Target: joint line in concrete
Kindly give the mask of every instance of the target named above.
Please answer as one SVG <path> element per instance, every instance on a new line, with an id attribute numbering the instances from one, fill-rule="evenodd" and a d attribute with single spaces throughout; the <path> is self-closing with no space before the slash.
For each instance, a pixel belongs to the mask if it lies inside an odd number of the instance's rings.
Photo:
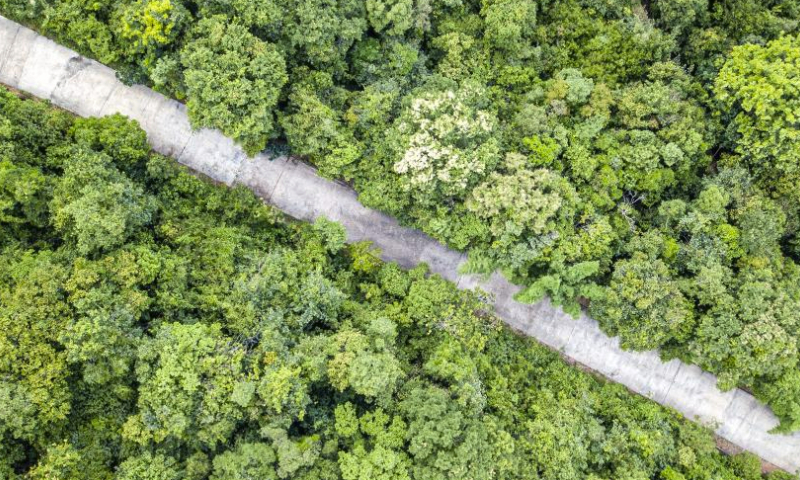
<path id="1" fill-rule="evenodd" d="M 180 150 L 180 152 L 174 157 L 178 162 L 184 164 L 181 160 L 184 153 L 188 145 L 194 137 L 198 132 L 197 130 L 192 130 L 186 141 L 186 142 Z"/>
<path id="2" fill-rule="evenodd" d="M 120 83 L 122 82 L 117 81 L 101 105 L 101 106 L 98 112 L 98 116 L 102 115 L 105 110 L 107 104 L 111 98 L 116 92 L 122 84 Z"/>
<path id="3" fill-rule="evenodd" d="M 572 330 L 571 330 L 566 342 L 565 342 L 563 347 L 561 348 L 566 348 L 570 343 L 573 336 L 578 326 L 578 321 L 575 319 L 569 319 L 572 321 L 573 325 Z M 556 319 L 554 320 L 557 322 L 560 320 Z"/>
<path id="4" fill-rule="evenodd" d="M 460 286 L 462 281 L 466 274 L 462 274 L 459 272 L 460 268 L 466 260 L 467 260 L 468 256 L 465 252 L 461 252 L 460 257 L 459 255 L 459 260 L 456 266 L 456 280 L 455 285 L 457 289 L 461 288 Z"/>
<path id="5" fill-rule="evenodd" d="M 246 153 L 237 163 L 230 182 L 226 182 L 227 185 L 231 187 L 236 186 L 238 179 L 243 167 L 243 163 L 250 160 Z"/>
<path id="6" fill-rule="evenodd" d="M 281 170 L 274 184 L 271 189 L 267 192 L 268 197 L 267 200 L 270 200 L 273 196 L 279 185 L 280 181 L 285 173 L 287 169 L 281 169 Z"/>
<path id="7" fill-rule="evenodd" d="M 667 389 L 662 396 L 657 402 L 661 404 L 667 399 L 672 387 L 674 384 L 679 374 L 682 369 L 684 364 L 680 362 L 672 379 Z"/>

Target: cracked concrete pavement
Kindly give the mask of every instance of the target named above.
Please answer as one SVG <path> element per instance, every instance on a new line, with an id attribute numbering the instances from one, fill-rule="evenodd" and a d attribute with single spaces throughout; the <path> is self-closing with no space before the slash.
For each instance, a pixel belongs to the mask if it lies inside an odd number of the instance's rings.
<path id="1" fill-rule="evenodd" d="M 145 131 L 154 150 L 173 157 L 186 166 L 228 185 L 245 185 L 266 201 L 294 218 L 309 221 L 323 215 L 344 225 L 350 241 L 369 240 L 382 250 L 383 258 L 407 268 L 424 261 L 438 274 L 457 283 L 459 288 L 480 288 L 493 295 L 496 310 L 508 325 L 639 394 L 677 410 L 687 417 L 712 427 L 719 436 L 777 466 L 791 472 L 800 471 L 800 434 L 776 435 L 768 432 L 779 423 L 773 413 L 748 393 L 737 389 L 725 393 L 716 388 L 716 378 L 696 366 L 684 364 L 677 360 L 662 362 L 656 352 L 631 352 L 620 349 L 618 338 L 610 338 L 601 332 L 596 322 L 584 315 L 575 321 L 548 301 L 529 306 L 513 301 L 513 295 L 520 289 L 497 274 L 486 280 L 458 273 L 458 268 L 465 258 L 464 254 L 450 250 L 418 231 L 400 226 L 395 219 L 360 205 L 355 192 L 345 186 L 319 177 L 312 167 L 283 158 L 271 158 L 263 154 L 248 159 L 241 149 L 218 131 L 207 129 L 192 130 L 183 105 L 142 86 L 125 86 L 117 80 L 114 71 L 0 16 L 0 82 L 43 99 L 81 116 L 101 116 L 120 113 L 138 121 Z"/>

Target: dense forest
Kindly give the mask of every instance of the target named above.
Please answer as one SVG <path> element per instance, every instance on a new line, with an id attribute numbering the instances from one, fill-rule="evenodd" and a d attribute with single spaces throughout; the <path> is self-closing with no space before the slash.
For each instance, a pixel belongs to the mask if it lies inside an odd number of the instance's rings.
<path id="1" fill-rule="evenodd" d="M 468 272 L 500 271 L 525 288 L 518 299 L 533 303 L 546 295 L 574 314 L 584 305 L 609 335 L 618 335 L 627 349 L 660 349 L 665 357 L 679 357 L 718 375 L 721 388 L 746 387 L 775 410 L 785 431 L 800 429 L 800 269 L 800 120 L 800 0 L 418 0 L 0 0 L 0 11 L 117 68 L 125 81 L 144 83 L 186 102 L 193 125 L 219 128 L 254 153 L 267 147 L 307 159 L 324 175 L 350 181 L 364 204 L 390 213 L 455 248 L 469 252 Z"/>
<path id="2" fill-rule="evenodd" d="M 322 219 L 313 224 L 289 223 L 244 188 L 228 189 L 194 177 L 169 158 L 150 153 L 143 130 L 121 116 L 78 120 L 41 102 L 21 99 L 0 89 L 0 478 L 11 480 L 272 480 L 434 480 L 459 479 L 760 480 L 760 461 L 748 453 L 727 458 L 716 451 L 711 433 L 656 404 L 566 365 L 555 353 L 509 332 L 475 293 L 460 291 L 448 282 L 428 274 L 424 265 L 407 272 L 380 261 L 367 243 L 346 245 L 342 226 Z M 770 479 L 796 478 L 777 472 Z"/>

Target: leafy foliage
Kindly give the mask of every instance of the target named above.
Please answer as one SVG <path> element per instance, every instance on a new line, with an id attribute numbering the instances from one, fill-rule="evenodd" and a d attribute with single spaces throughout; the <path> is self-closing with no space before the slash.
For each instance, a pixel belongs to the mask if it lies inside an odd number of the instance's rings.
<path id="1" fill-rule="evenodd" d="M 248 191 L 215 186 L 193 176 L 168 159 L 141 151 L 141 130 L 118 117 L 77 121 L 4 91 L 0 93 L 5 134 L 2 148 L 18 153 L 5 159 L 8 169 L 36 172 L 45 188 L 35 196 L 15 196 L 14 213 L 0 222 L 0 474 L 9 479 L 225 480 L 260 479 L 361 479 L 542 478 L 755 478 L 752 458 L 729 459 L 716 452 L 710 432 L 647 400 L 567 366 L 557 355 L 504 329 L 478 297 L 428 273 L 424 265 L 407 272 L 378 260 L 368 244 L 345 245 L 343 228 L 324 219 L 313 225 L 286 223 Z M 96 235 L 97 224 L 79 221 L 60 223 L 65 208 L 86 188 L 98 199 L 86 207 L 132 198 L 148 206 L 149 223 L 126 220 L 118 236 Z M 575 283 L 598 266 L 578 264 L 563 274 Z"/>
<path id="2" fill-rule="evenodd" d="M 223 17 L 210 17 L 197 23 L 191 32 L 195 39 L 181 51 L 181 60 L 188 99 L 187 105 L 190 118 L 197 126 L 218 128 L 227 135 L 242 143 L 246 151 L 252 154 L 264 149 L 273 129 L 273 110 L 277 103 L 281 89 L 287 81 L 284 59 L 275 46 L 261 41 L 249 33 L 245 27 L 234 23 L 228 24 Z"/>
<path id="3" fill-rule="evenodd" d="M 720 108 L 730 119 L 728 130 L 729 140 L 741 158 L 732 158 L 730 163 L 744 163 L 765 188 L 773 188 L 790 197 L 792 202 L 797 202 L 800 177 L 798 114 L 800 107 L 800 96 L 796 88 L 800 63 L 800 39 L 795 36 L 786 36 L 775 40 L 764 46 L 750 44 L 735 48 L 721 70 L 714 84 L 717 99 L 721 104 Z"/>
<path id="4" fill-rule="evenodd" d="M 797 0 L 67 0 L 0 0 L 0 12 L 29 24 L 99 60 L 113 65 L 127 83 L 144 83 L 186 102 L 194 126 L 219 128 L 253 155 L 269 144 L 315 165 L 322 175 L 350 182 L 364 204 L 387 212 L 470 256 L 466 271 L 487 274 L 497 270 L 524 288 L 518 299 L 534 302 L 546 295 L 576 316 L 585 305 L 608 333 L 620 335 L 626 348 L 660 348 L 666 357 L 678 356 L 717 374 L 722 388 L 747 387 L 775 408 L 787 430 L 800 424 L 797 398 L 800 326 L 791 316 L 797 309 L 800 250 L 799 54 L 800 4 Z M 125 129 L 123 120 L 76 123 L 74 133 L 56 126 L 64 117 L 30 106 L 9 106 L 0 127 L 0 214 L 3 239 L 74 242 L 78 253 L 94 260 L 133 242 L 147 242 L 150 230 L 161 228 L 181 253 L 155 260 L 166 273 L 142 290 L 157 292 L 158 323 L 192 318 L 187 306 L 249 338 L 264 319 L 246 305 L 289 274 L 304 286 L 294 303 L 272 313 L 306 329 L 338 326 L 349 313 L 346 297 L 328 276 L 300 274 L 297 258 L 246 272 L 258 280 L 232 300 L 218 285 L 236 275 L 246 233 L 231 224 L 179 229 L 159 218 L 158 195 L 140 185 L 148 179 L 140 134 Z M 104 359 L 81 373 L 93 381 L 117 377 L 129 367 L 145 307 L 87 310 L 72 357 Z M 318 346 L 327 356 L 340 358 L 342 371 L 373 372 L 344 359 L 348 355 L 367 355 L 388 374 L 372 385 L 340 372 L 342 391 L 395 391 L 407 377 L 397 372 L 398 351 L 378 348 L 369 334 L 350 330 L 338 347 Z M 306 410 L 308 389 L 298 388 L 297 358 L 273 372 L 286 382 L 278 398 L 252 397 L 289 417 Z M 367 248 L 352 248 L 354 276 L 383 271 Z M 110 335 L 119 354 L 97 355 L 94 338 Z M 41 155 L 60 176 L 34 166 Z M 219 267 L 192 267 L 189 255 Z M 124 318 L 118 329 L 109 327 L 110 318 Z"/>

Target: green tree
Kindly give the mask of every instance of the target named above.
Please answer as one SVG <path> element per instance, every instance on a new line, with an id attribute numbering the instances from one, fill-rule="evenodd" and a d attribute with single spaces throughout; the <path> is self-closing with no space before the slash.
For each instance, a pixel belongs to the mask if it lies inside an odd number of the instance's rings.
<path id="1" fill-rule="evenodd" d="M 491 456 L 492 447 L 488 442 L 487 432 L 479 420 L 474 420 L 465 415 L 449 397 L 449 393 L 435 386 L 419 386 L 410 391 L 400 405 L 408 426 L 406 438 L 409 443 L 407 450 L 413 461 L 411 469 L 413 478 L 426 478 L 440 480 L 468 477 L 475 479 L 488 479 L 492 477 Z"/>
<path id="2" fill-rule="evenodd" d="M 77 249 L 81 254 L 86 255 L 108 250 L 121 245 L 139 229 L 151 222 L 154 208 L 154 199 L 110 163 L 112 159 L 105 154 L 74 147 L 64 151 L 64 156 L 68 158 L 64 170 L 64 174 L 55 188 L 51 206 L 55 226 L 65 237 L 74 241 Z"/>
<path id="3" fill-rule="evenodd" d="M 369 323 L 366 334 L 355 331 L 341 330 L 330 339 L 329 353 L 330 359 L 326 365 L 330 384 L 341 391 L 351 387 L 355 393 L 371 398 L 392 395 L 404 373 L 393 351 L 393 346 L 397 332 L 394 323 L 387 319 L 377 318 Z"/>
<path id="4" fill-rule="evenodd" d="M 372 28 L 379 33 L 384 31 L 389 35 L 401 35 L 410 28 L 412 27 L 413 21 L 412 13 L 414 8 L 414 4 L 413 0 L 366 0 L 367 17 Z"/>
<path id="5" fill-rule="evenodd" d="M 180 0 L 138 0 L 134 2 L 121 4 L 118 9 L 114 28 L 115 35 L 119 38 L 126 56 L 133 58 L 139 63 L 145 66 L 150 66 L 155 62 L 159 53 L 170 48 L 180 37 L 190 15 Z"/>
<path id="6" fill-rule="evenodd" d="M 794 368 L 789 370 L 776 381 L 766 381 L 759 389 L 760 393 L 759 397 L 764 401 L 768 403 L 776 414 L 782 420 L 777 430 L 786 432 L 795 431 L 800 427 L 800 403 L 797 399 L 800 392 L 800 369 Z"/>
<path id="7" fill-rule="evenodd" d="M 68 274 L 52 252 L 16 252 L 12 250 L 1 257 L 4 289 L 0 293 L 0 393 L 0 442 L 7 444 L 13 441 L 23 441 L 38 447 L 49 444 L 48 437 L 63 426 L 71 409 L 72 394 L 68 379 L 68 366 L 65 352 L 58 346 L 57 337 L 69 314 L 62 288 Z"/>
<path id="8" fill-rule="evenodd" d="M 784 2 L 772 0 L 763 1 L 753 0 L 724 0 L 717 2 L 711 2 L 711 8 L 713 23 L 722 27 L 724 31 L 738 43 L 743 43 L 748 39 L 757 41 L 751 43 L 763 43 L 764 40 L 773 39 L 785 32 L 789 32 L 797 27 L 800 16 L 800 10 L 796 2 Z"/>
<path id="9" fill-rule="evenodd" d="M 181 56 L 188 98 L 187 105 L 189 116 L 195 126 L 217 128 L 228 136 L 241 143 L 246 152 L 252 155 L 264 149 L 273 132 L 274 112 L 282 89 L 288 80 L 284 59 L 277 47 L 254 36 L 243 26 L 237 23 L 229 23 L 224 17 L 215 16 L 198 21 L 192 30 L 192 38 L 181 51 Z"/>
<path id="10" fill-rule="evenodd" d="M 692 305 L 684 296 L 666 264 L 658 259 L 653 259 L 641 252 L 635 252 L 631 258 L 617 261 L 606 293 L 599 302 L 593 302 L 590 311 L 610 333 L 621 336 L 621 345 L 627 348 L 642 350 L 657 348 L 672 340 L 685 340 L 691 334 L 695 321 Z"/>
<path id="11" fill-rule="evenodd" d="M 235 385 L 231 395 L 231 400 L 245 409 L 247 416 L 264 426 L 287 425 L 304 419 L 308 408 L 312 401 L 308 376 L 303 367 L 304 355 L 290 348 L 291 342 L 278 333 L 276 328 L 266 328 L 257 335 L 259 341 L 258 346 L 249 355 L 249 360 L 254 367 L 251 373 Z"/>
<path id="12" fill-rule="evenodd" d="M 279 34 L 291 52 L 290 58 L 302 58 L 304 62 L 315 68 L 323 68 L 341 72 L 345 69 L 344 60 L 346 54 L 355 41 L 361 38 L 368 26 L 365 0 L 276 0 L 281 12 Z"/>
<path id="13" fill-rule="evenodd" d="M 485 18 L 485 38 L 492 47 L 511 53 L 526 52 L 536 29 L 536 3 L 519 0 L 492 0 L 483 2 L 482 12 Z"/>
<path id="14" fill-rule="evenodd" d="M 709 0 L 659 0 L 653 3 L 655 12 L 658 18 L 657 22 L 660 26 L 676 35 L 684 35 L 696 25 L 707 20 L 709 5 Z"/>
<path id="15" fill-rule="evenodd" d="M 140 455 L 135 455 L 130 457 L 121 463 L 114 477 L 115 480 L 178 480 L 183 478 L 182 472 L 176 460 L 172 457 L 159 453 L 153 454 L 149 452 L 145 452 Z"/>
<path id="16" fill-rule="evenodd" d="M 140 174 L 149 157 L 151 148 L 148 143 L 146 134 L 139 126 L 137 122 L 118 114 L 101 118 L 77 118 L 69 131 L 76 144 L 91 150 L 107 154 L 117 168 L 132 176 Z"/>
<path id="17" fill-rule="evenodd" d="M 5 156 L 0 162 L 0 224 L 10 227 L 24 223 L 43 228 L 47 219 L 49 194 L 47 178 L 39 169 L 15 164 Z"/>
<path id="18" fill-rule="evenodd" d="M 139 383 L 138 412 L 129 418 L 124 427 L 123 434 L 127 439 L 143 445 L 171 441 L 197 448 L 206 447 L 212 448 L 226 441 L 242 417 L 241 407 L 231 401 L 231 395 L 236 384 L 242 377 L 242 350 L 234 345 L 222 334 L 219 326 L 168 324 L 159 329 L 155 337 L 142 343 L 139 349 L 136 376 Z"/>
<path id="19" fill-rule="evenodd" d="M 321 174 L 328 177 L 346 176 L 350 166 L 359 159 L 363 146 L 358 143 L 343 122 L 339 110 L 343 105 L 340 97 L 345 96 L 344 91 L 334 86 L 333 78 L 329 74 L 322 72 L 308 72 L 308 78 L 295 83 L 289 96 L 289 106 L 285 115 L 280 120 L 287 139 L 295 154 L 306 156 L 318 167 Z"/>
<path id="20" fill-rule="evenodd" d="M 728 122 L 727 136 L 732 147 L 742 157 L 731 157 L 732 161 L 740 162 L 750 169 L 763 186 L 774 189 L 796 202 L 798 198 L 796 186 L 800 181 L 800 139 L 797 128 L 797 113 L 800 108 L 800 96 L 792 85 L 796 84 L 800 67 L 800 41 L 797 36 L 787 35 L 762 46 L 753 44 L 743 45 L 734 49 L 714 82 L 714 92 L 723 116 Z"/>
<path id="21" fill-rule="evenodd" d="M 110 471 L 100 472 L 88 472 L 85 468 L 85 460 L 79 451 L 71 445 L 66 443 L 62 443 L 48 448 L 46 453 L 36 466 L 30 471 L 30 478 L 38 480 L 47 480 L 55 478 L 67 480 L 78 480 L 82 478 L 86 478 L 86 474 L 94 474 L 93 478 L 104 479 L 112 479 Z"/>
<path id="22" fill-rule="evenodd" d="M 229 450 L 216 456 L 213 461 L 213 472 L 210 480 L 246 480 L 256 478 L 266 480 L 278 480 L 274 465 L 277 459 L 273 450 L 269 445 L 262 443 L 239 443 L 234 450 Z"/>
<path id="23" fill-rule="evenodd" d="M 113 63 L 119 60 L 121 53 L 115 40 L 113 30 L 108 20 L 112 13 L 115 3 L 110 0 L 104 0 L 93 2 L 82 0 L 70 0 L 62 2 L 39 2 L 30 9 L 40 15 L 40 20 L 43 29 L 57 36 L 67 38 L 69 42 L 90 53 L 93 58 L 103 63 Z M 36 12 L 41 8 L 41 13 Z"/>
<path id="24" fill-rule="evenodd" d="M 365 480 L 374 478 L 384 480 L 410 480 L 409 472 L 410 464 L 408 456 L 402 450 L 405 440 L 406 426 L 399 416 L 392 417 L 381 408 L 367 412 L 358 418 L 354 407 L 350 402 L 338 405 L 335 411 L 335 430 L 340 437 L 339 442 L 343 444 L 338 459 L 342 477 L 346 480 Z"/>
<path id="25" fill-rule="evenodd" d="M 555 265 L 551 266 L 552 273 L 539 278 L 515 296 L 516 300 L 525 303 L 537 303 L 547 295 L 556 305 L 561 305 L 565 312 L 577 318 L 580 314 L 581 308 L 578 299 L 589 299 L 597 301 L 603 297 L 604 291 L 595 283 L 586 280 L 595 275 L 599 270 L 599 262 L 582 262 L 571 266 Z"/>

